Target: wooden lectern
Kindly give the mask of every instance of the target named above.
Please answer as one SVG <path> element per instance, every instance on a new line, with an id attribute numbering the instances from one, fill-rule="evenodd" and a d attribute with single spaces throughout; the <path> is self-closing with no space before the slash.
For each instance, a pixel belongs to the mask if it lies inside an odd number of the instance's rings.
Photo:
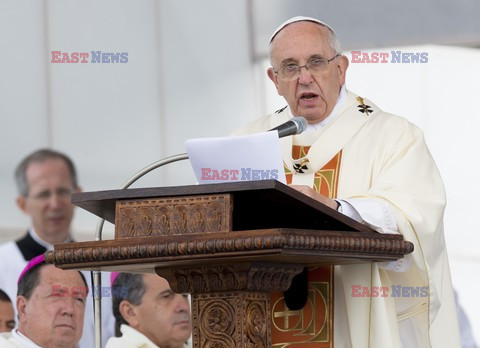
<path id="1" fill-rule="evenodd" d="M 413 244 L 405 241 L 401 235 L 380 234 L 277 181 L 260 181 L 173 187 L 131 189 L 73 194 L 72 203 L 115 224 L 115 240 L 57 244 L 54 251 L 46 252 L 46 261 L 64 269 L 72 269 L 156 273 L 168 280 L 173 291 L 192 295 L 193 347 L 271 347 L 271 312 L 269 300 L 270 291 L 287 291 L 293 277 L 308 265 L 334 265 L 396 260 L 413 251 Z M 327 321 L 327 328 L 334 324 Z"/>

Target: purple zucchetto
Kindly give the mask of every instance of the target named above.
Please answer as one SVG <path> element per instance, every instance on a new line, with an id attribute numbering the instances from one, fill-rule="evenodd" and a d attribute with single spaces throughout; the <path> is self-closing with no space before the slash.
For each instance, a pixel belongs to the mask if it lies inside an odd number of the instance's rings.
<path id="1" fill-rule="evenodd" d="M 18 285 L 27 272 L 38 265 L 45 262 L 44 254 L 41 254 L 31 259 L 22 271 L 18 279 L 17 284 Z"/>

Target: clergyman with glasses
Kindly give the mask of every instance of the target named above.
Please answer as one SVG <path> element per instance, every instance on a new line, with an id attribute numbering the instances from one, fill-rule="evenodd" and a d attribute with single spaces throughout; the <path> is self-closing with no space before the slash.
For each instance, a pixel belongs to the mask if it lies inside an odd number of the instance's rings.
<path id="1" fill-rule="evenodd" d="M 280 347 L 290 343 L 300 347 L 334 346 L 339 347 L 460 347 L 459 332 L 443 228 L 443 216 L 446 198 L 442 180 L 425 142 L 422 131 L 404 118 L 384 112 L 368 99 L 354 94 L 345 87 L 348 58 L 342 54 L 334 30 L 328 25 L 316 19 L 307 17 L 295 17 L 278 26 L 269 41 L 269 54 L 271 65 L 267 72 L 277 91 L 286 100 L 287 106 L 266 117 L 256 120 L 233 134 L 248 134 L 269 130 L 296 116 L 304 116 L 308 122 L 308 128 L 301 134 L 280 139 L 285 167 L 287 183 L 304 194 L 382 233 L 402 234 L 404 239 L 414 244 L 414 252 L 401 259 L 387 263 L 369 263 L 343 266 L 310 268 L 294 278 L 291 288 L 284 293 L 271 295 L 272 320 L 271 325 L 273 347 Z M 334 326 L 324 325 L 333 317 Z"/>
<path id="2" fill-rule="evenodd" d="M 49 250 L 53 250 L 54 244 L 73 241 L 70 232 L 70 228 L 74 212 L 74 207 L 71 202 L 71 194 L 81 190 L 77 180 L 77 174 L 73 161 L 66 155 L 60 152 L 49 149 L 40 149 L 30 154 L 20 162 L 15 171 L 15 179 L 18 192 L 17 205 L 30 219 L 30 226 L 24 236 L 18 240 L 4 243 L 0 247 L 0 288 L 12 298 L 16 298 L 17 290 L 17 280 L 23 269 L 31 259 Z M 94 328 L 92 304 L 91 296 L 88 296 L 85 317 L 84 332 L 80 342 L 79 348 L 94 347 Z M 111 298 L 105 298 L 102 302 L 103 311 L 104 341 L 113 335 L 114 320 L 111 311 Z M 105 282 L 109 280 L 109 275 L 104 275 Z"/>

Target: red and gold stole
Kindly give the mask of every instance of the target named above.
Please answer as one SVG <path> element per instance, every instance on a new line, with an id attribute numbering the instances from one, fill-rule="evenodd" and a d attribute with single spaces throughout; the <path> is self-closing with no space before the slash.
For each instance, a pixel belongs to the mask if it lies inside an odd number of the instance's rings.
<path id="1" fill-rule="evenodd" d="M 333 338 L 333 330 L 334 324 L 333 319 L 333 286 L 334 266 L 324 266 L 308 268 L 308 297 L 307 304 L 300 310 L 291 310 L 286 307 L 282 292 L 272 292 L 270 299 L 272 347 L 277 348 L 301 348 L 330 348 L 334 347 Z M 332 158 L 326 165 L 315 173 L 313 187 L 317 192 L 334 199 L 337 194 L 337 187 L 342 151 Z M 305 157 L 308 153 L 310 146 L 293 145 L 292 156 L 293 160 Z M 285 168 L 287 184 L 291 184 L 293 174 L 286 166 Z"/>

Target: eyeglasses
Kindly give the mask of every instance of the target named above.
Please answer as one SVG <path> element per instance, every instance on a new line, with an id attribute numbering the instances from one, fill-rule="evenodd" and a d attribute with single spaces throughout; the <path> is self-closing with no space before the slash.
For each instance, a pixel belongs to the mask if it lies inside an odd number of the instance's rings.
<path id="1" fill-rule="evenodd" d="M 70 199 L 70 197 L 73 192 L 73 190 L 69 188 L 58 188 L 57 190 L 53 192 L 49 191 L 42 191 L 34 195 L 30 196 L 29 197 L 37 201 L 44 202 L 48 201 L 51 197 L 51 196 L 55 194 L 58 198 L 63 200 Z"/>
<path id="2" fill-rule="evenodd" d="M 314 58 L 309 60 L 305 65 L 301 66 L 297 64 L 292 63 L 288 63 L 281 67 L 280 69 L 276 70 L 273 68 L 274 73 L 279 75 L 282 79 L 287 80 L 293 80 L 299 77 L 301 68 L 305 68 L 307 70 L 313 75 L 317 75 L 321 73 L 326 70 L 328 64 L 336 58 L 340 56 L 340 54 L 336 54 L 333 58 L 329 59 L 325 58 Z"/>

